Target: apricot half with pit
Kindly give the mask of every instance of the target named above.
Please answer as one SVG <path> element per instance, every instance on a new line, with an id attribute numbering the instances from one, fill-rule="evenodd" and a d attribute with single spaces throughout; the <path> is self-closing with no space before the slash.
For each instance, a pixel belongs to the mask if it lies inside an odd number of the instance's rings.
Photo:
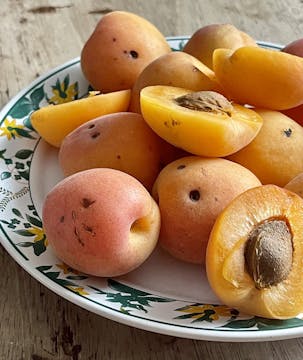
<path id="1" fill-rule="evenodd" d="M 235 152 L 239 150 L 252 141 L 259 131 L 263 122 L 261 116 L 256 113 L 251 109 L 230 102 L 222 95 L 213 91 L 205 91 L 193 92 L 187 89 L 177 87 L 157 85 L 159 86 L 149 86 L 142 89 L 140 97 L 141 111 L 145 120 L 152 129 L 161 137 L 171 144 L 195 155 L 213 157 L 222 157 Z"/>
<path id="2" fill-rule="evenodd" d="M 242 312 L 253 315 L 268 318 L 284 319 L 296 316 L 303 311 L 303 289 L 302 285 L 303 267 L 303 200 L 296 194 L 275 185 L 263 185 L 246 191 L 231 201 L 218 217 L 214 225 L 209 239 L 206 256 L 206 269 L 209 282 L 213 290 L 221 301 L 228 306 L 236 308 Z"/>

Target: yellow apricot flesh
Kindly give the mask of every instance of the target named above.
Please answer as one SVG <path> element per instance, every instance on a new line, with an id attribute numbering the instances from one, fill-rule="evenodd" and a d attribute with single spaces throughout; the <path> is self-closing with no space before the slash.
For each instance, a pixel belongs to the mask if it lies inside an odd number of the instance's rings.
<path id="1" fill-rule="evenodd" d="M 195 155 L 211 157 L 222 157 L 235 152 L 248 144 L 256 136 L 262 125 L 263 120 L 259 115 L 252 110 L 236 104 L 231 104 L 227 112 L 223 111 L 193 110 L 180 105 L 175 101 L 179 97 L 192 93 L 190 90 L 176 87 L 164 86 L 147 86 L 141 91 L 140 100 L 142 114 L 145 120 L 148 124 L 158 135 L 171 144 Z M 215 93 L 215 97 L 219 96 L 227 101 L 222 95 Z"/>
<path id="2" fill-rule="evenodd" d="M 223 87 L 227 95 L 234 101 L 241 104 L 247 104 L 258 107 L 275 110 L 283 110 L 295 107 L 303 103 L 303 58 L 282 52 L 258 47 L 246 46 L 233 51 L 228 49 L 218 49 L 214 51 L 214 71 L 217 78 Z"/>
<path id="3" fill-rule="evenodd" d="M 120 91 L 92 96 L 57 105 L 50 105 L 41 108 L 32 113 L 30 119 L 33 127 L 44 140 L 54 147 L 60 147 L 63 140 L 67 135 L 79 126 L 88 121 L 100 116 L 113 113 L 126 111 L 129 105 L 130 100 L 131 90 L 123 90 Z"/>

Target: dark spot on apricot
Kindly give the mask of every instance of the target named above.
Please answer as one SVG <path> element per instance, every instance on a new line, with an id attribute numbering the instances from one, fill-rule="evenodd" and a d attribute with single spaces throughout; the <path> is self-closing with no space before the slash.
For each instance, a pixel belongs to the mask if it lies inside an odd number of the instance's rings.
<path id="1" fill-rule="evenodd" d="M 176 168 L 179 170 L 183 169 L 187 166 L 185 165 L 180 165 Z"/>
<path id="2" fill-rule="evenodd" d="M 88 129 L 91 129 L 95 127 L 95 124 L 90 124 L 88 127 Z"/>
<path id="3" fill-rule="evenodd" d="M 74 233 L 79 243 L 83 246 L 84 246 L 84 243 L 81 238 L 78 232 L 78 230 L 75 226 L 74 231 Z"/>
<path id="4" fill-rule="evenodd" d="M 72 216 L 72 220 L 75 221 L 76 217 L 76 212 L 73 210 L 71 214 Z"/>
<path id="5" fill-rule="evenodd" d="M 189 196 L 191 200 L 195 202 L 199 201 L 200 197 L 200 192 L 197 190 L 192 190 L 191 192 L 190 190 Z"/>
<path id="6" fill-rule="evenodd" d="M 81 201 L 81 203 L 84 208 L 88 208 L 90 206 L 94 203 L 95 203 L 96 200 L 92 200 L 87 198 L 83 198 Z"/>
<path id="7" fill-rule="evenodd" d="M 284 134 L 288 137 L 290 137 L 292 133 L 292 129 L 291 128 L 287 128 L 289 129 L 284 130 Z"/>
<path id="8" fill-rule="evenodd" d="M 91 137 L 92 138 L 94 139 L 100 136 L 100 132 L 96 132 L 92 134 Z"/>
<path id="9" fill-rule="evenodd" d="M 91 232 L 91 235 L 95 236 L 95 233 L 92 227 L 85 224 L 82 224 L 85 231 L 89 232 L 90 234 Z"/>
<path id="10" fill-rule="evenodd" d="M 131 50 L 130 53 L 131 57 L 135 59 L 137 59 L 139 55 L 138 55 L 137 51 L 133 50 Z"/>
<path id="11" fill-rule="evenodd" d="M 65 216 L 61 216 L 60 221 L 62 223 L 63 223 L 65 218 L 63 217 Z"/>
<path id="12" fill-rule="evenodd" d="M 118 158 L 116 159 L 121 159 L 121 156 L 119 155 L 115 156 Z"/>
<path id="13" fill-rule="evenodd" d="M 115 37 L 111 40 L 114 42 L 116 42 L 116 38 Z"/>

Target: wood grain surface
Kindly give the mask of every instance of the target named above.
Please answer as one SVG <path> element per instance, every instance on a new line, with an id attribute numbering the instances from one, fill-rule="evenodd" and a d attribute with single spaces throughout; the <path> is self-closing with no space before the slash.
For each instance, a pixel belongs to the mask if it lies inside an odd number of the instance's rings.
<path id="1" fill-rule="evenodd" d="M 10 99 L 39 75 L 56 66 L 79 55 L 85 41 L 93 30 L 98 20 L 106 13 L 112 10 L 125 10 L 134 12 L 145 17 L 157 26 L 164 35 L 190 35 L 200 27 L 213 23 L 231 23 L 257 39 L 283 44 L 303 36 L 303 0 L 239 0 L 235 2 L 227 0 L 182 0 L 148 0 L 98 0 L 0 0 L 0 107 L 4 106 Z M 1 286 L 0 299 L 0 360 L 4 360 L 101 359 L 163 359 L 167 360 L 188 359 L 252 359 L 298 360 L 303 358 L 303 339 L 297 339 L 258 343 L 225 343 L 190 340 L 147 332 L 113 322 L 82 309 L 61 298 L 40 284 L 23 270 L 0 245 L 0 282 Z"/>

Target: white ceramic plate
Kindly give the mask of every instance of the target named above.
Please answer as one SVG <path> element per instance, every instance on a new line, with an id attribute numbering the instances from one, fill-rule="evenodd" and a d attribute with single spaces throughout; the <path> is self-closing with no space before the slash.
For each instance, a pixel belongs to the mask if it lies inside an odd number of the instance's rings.
<path id="1" fill-rule="evenodd" d="M 44 197 L 49 190 L 63 177 L 57 164 L 57 150 L 43 142 L 32 128 L 29 119 L 31 112 L 51 102 L 58 103 L 81 97 L 87 93 L 89 87 L 81 72 L 78 58 L 52 70 L 39 78 L 10 101 L 0 114 L 0 225 L 1 243 L 11 256 L 32 276 L 57 294 L 86 309 L 107 318 L 135 327 L 164 334 L 195 339 L 223 341 L 258 341 L 282 339 L 303 336 L 303 320 L 296 318 L 285 321 L 270 320 L 245 315 L 220 303 L 210 289 L 204 271 L 198 266 L 183 263 L 174 259 L 159 249 L 138 269 L 127 275 L 112 279 L 90 277 L 72 270 L 55 257 L 45 237 L 41 220 L 41 209 Z M 167 38 L 173 50 L 180 50 L 187 41 L 187 37 Z M 279 45 L 260 43 L 264 47 L 279 49 Z"/>

